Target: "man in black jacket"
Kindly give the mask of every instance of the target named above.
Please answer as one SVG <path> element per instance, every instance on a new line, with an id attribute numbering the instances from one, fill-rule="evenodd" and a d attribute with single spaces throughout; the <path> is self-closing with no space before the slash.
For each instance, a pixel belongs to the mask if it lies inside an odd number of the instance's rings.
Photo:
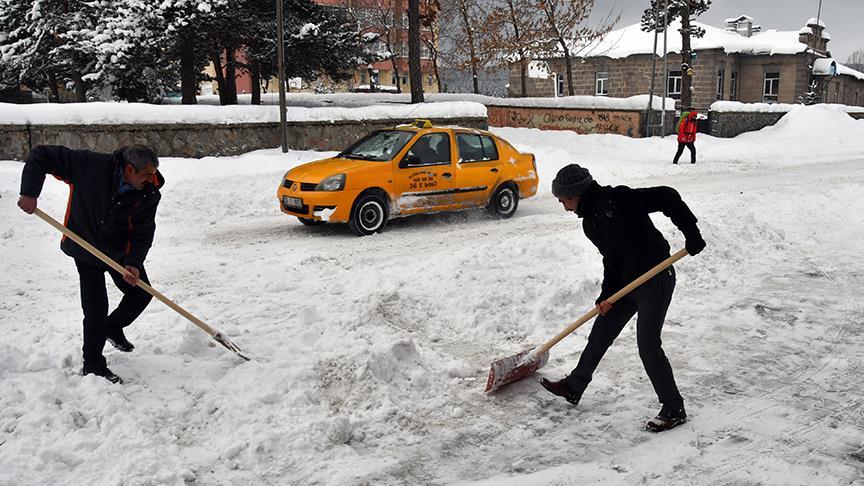
<path id="1" fill-rule="evenodd" d="M 19 207 L 28 214 L 34 212 L 47 173 L 70 185 L 70 195 L 65 226 L 126 268 L 126 275 L 119 274 L 72 240 L 63 236 L 61 250 L 74 259 L 79 275 L 83 321 L 83 375 L 93 374 L 121 384 L 123 380 L 110 370 L 102 353 L 106 339 L 121 352 L 130 352 L 135 348 L 122 331 L 139 316 L 150 302 L 152 296 L 136 285 L 139 279 L 149 283 L 143 263 L 152 244 L 155 227 L 155 216 L 164 180 L 158 170 L 159 160 L 151 148 L 141 145 L 120 148 L 112 154 L 104 154 L 58 146 L 38 146 L 30 154 L 23 167 Z M 106 270 L 123 296 L 116 309 L 109 316 L 107 293 L 104 276 Z"/>
<path id="2" fill-rule="evenodd" d="M 541 379 L 541 384 L 549 391 L 575 405 L 580 399 L 602 357 L 631 318 L 637 313 L 637 342 L 641 360 L 662 406 L 660 413 L 645 425 L 653 432 L 667 430 L 686 421 L 686 412 L 669 363 L 661 346 L 661 331 L 675 285 L 675 273 L 672 267 L 658 274 L 613 305 L 606 300 L 616 292 L 671 255 L 668 243 L 652 222 L 648 214 L 659 211 L 669 217 L 686 238 L 685 247 L 690 255 L 697 255 L 706 245 L 696 224 L 696 218 L 674 189 L 667 187 L 658 187 L 634 189 L 624 186 L 599 186 L 585 168 L 572 164 L 561 169 L 552 183 L 552 191 L 567 211 L 575 212 L 583 221 L 583 231 L 603 256 L 604 275 L 600 295 L 596 301 L 599 313 L 590 333 L 588 341 L 576 367 L 567 377 L 559 381 Z"/>

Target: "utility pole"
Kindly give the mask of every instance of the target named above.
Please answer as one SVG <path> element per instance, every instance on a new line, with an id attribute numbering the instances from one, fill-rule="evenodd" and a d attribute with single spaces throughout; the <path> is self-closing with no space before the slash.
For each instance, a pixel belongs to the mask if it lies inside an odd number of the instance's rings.
<path id="1" fill-rule="evenodd" d="M 281 142 L 281 147 L 283 154 L 288 151 L 287 127 L 286 104 L 284 53 L 284 29 L 283 0 L 275 0 L 276 4 L 277 28 L 277 45 L 278 67 L 279 97 L 280 126 Z"/>

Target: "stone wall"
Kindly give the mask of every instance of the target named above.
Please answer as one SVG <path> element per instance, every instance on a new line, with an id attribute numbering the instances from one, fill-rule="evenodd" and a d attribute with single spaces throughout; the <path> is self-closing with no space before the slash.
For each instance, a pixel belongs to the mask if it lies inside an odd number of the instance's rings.
<path id="1" fill-rule="evenodd" d="M 731 138 L 746 132 L 755 131 L 776 124 L 787 112 L 717 112 L 713 111 L 709 113 L 710 133 L 712 136 L 724 138 Z M 848 114 L 853 118 L 858 119 L 864 119 L 864 112 Z"/>
<path id="2" fill-rule="evenodd" d="M 195 157 L 236 155 L 259 149 L 280 147 L 279 123 L 237 123 L 231 124 L 72 125 L 0 125 L 0 160 L 24 160 L 32 147 L 43 144 L 58 144 L 77 149 L 87 149 L 99 152 L 110 152 L 121 146 L 138 143 L 153 147 L 160 156 L 179 157 Z M 323 122 L 293 122 L 288 124 L 288 143 L 291 148 L 301 150 L 341 150 L 373 130 L 388 128 L 405 123 L 404 119 L 378 119 L 374 120 Z M 432 120 L 435 124 L 455 125 L 484 129 L 488 128 L 487 118 L 442 118 Z"/>

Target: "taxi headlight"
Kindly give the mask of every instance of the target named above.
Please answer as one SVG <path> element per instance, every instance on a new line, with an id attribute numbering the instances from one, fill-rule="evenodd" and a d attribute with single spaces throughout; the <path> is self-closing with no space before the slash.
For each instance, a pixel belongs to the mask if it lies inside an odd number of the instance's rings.
<path id="1" fill-rule="evenodd" d="M 315 188 L 316 191 L 339 191 L 343 189 L 345 185 L 345 174 L 338 174 L 336 175 L 330 176 L 321 181 Z"/>

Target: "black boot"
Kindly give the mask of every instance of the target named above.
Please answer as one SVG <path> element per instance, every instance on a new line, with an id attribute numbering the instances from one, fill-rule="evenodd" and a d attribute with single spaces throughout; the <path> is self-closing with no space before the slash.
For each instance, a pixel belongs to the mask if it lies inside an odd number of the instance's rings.
<path id="1" fill-rule="evenodd" d="M 648 421 L 646 425 L 646 429 L 653 432 L 660 432 L 671 429 L 687 421 L 687 416 L 683 406 L 668 407 L 664 406 L 656 417 Z"/>
<path id="2" fill-rule="evenodd" d="M 577 405 L 585 389 L 574 389 L 564 380 L 556 381 L 552 381 L 545 378 L 541 378 L 540 383 L 546 390 L 555 395 L 565 398 L 570 404 Z"/>
<path id="3" fill-rule="evenodd" d="M 111 371 L 107 366 L 93 366 L 85 364 L 82 370 L 82 375 L 86 376 L 87 375 L 91 374 L 102 377 L 111 382 L 117 384 L 123 384 L 123 380 L 118 376 Z"/>
<path id="4" fill-rule="evenodd" d="M 125 336 L 122 328 L 114 330 L 109 330 L 106 336 L 107 341 L 118 350 L 122 352 L 130 352 L 134 350 L 134 346 Z"/>

